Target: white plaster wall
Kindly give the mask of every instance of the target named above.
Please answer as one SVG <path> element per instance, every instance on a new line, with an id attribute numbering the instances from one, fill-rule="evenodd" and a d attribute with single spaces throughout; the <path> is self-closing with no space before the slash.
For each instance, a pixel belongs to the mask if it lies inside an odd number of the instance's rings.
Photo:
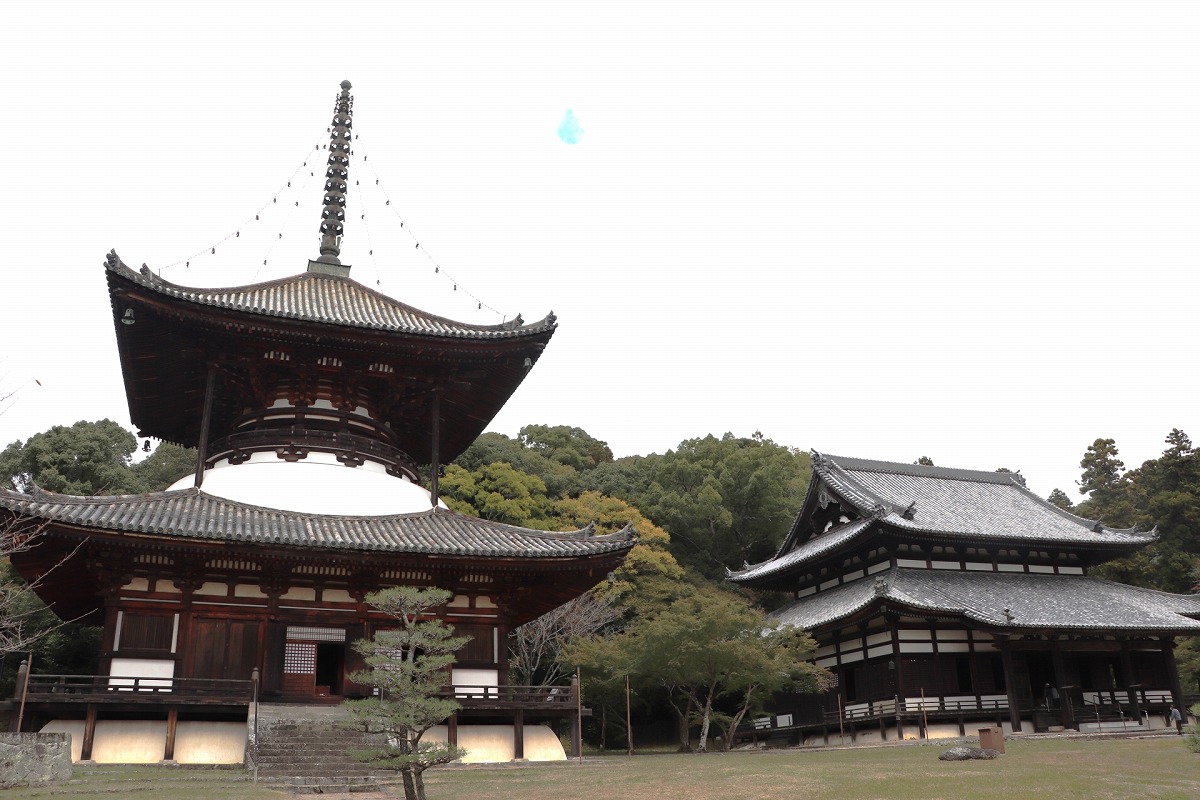
<path id="1" fill-rule="evenodd" d="M 458 730 L 458 745 L 468 752 L 460 763 L 494 763 L 512 761 L 514 756 L 514 728 L 510 725 L 459 725 Z M 561 743 L 550 728 L 542 725 L 524 726 L 523 734 L 525 758 L 529 761 L 566 761 L 567 757 Z M 439 725 L 430 729 L 422 739 L 433 742 L 446 742 L 447 728 Z"/>
<path id="2" fill-rule="evenodd" d="M 422 512 L 432 507 L 428 490 L 405 479 L 388 475 L 382 465 L 369 461 L 358 468 L 349 468 L 338 462 L 333 454 L 316 452 L 301 461 L 288 462 L 278 459 L 274 453 L 256 453 L 246 462 L 234 466 L 224 460 L 205 472 L 202 487 L 204 493 L 234 501 L 272 508 L 313 514 L 375 516 Z M 191 488 L 195 475 L 187 475 L 172 484 L 169 490 Z"/>
<path id="3" fill-rule="evenodd" d="M 244 761 L 247 732 L 246 722 L 187 721 L 177 723 L 175 748 L 174 753 L 176 761 L 182 764 L 239 764 Z"/>
<path id="4" fill-rule="evenodd" d="M 113 658 L 110 667 L 110 676 L 120 676 L 110 679 L 110 686 L 132 686 L 134 682 L 130 680 L 122 680 L 122 678 L 158 678 L 169 679 L 173 677 L 175 662 L 169 659 L 151 659 Z M 157 681 L 141 681 L 142 685 L 157 687 L 168 687 L 172 684 L 170 680 L 159 680 Z"/>
<path id="5" fill-rule="evenodd" d="M 93 744 L 92 759 L 98 763 L 137 764 L 161 763 L 166 741 L 166 721 L 102 720 L 97 722 Z M 223 722 L 181 721 L 177 724 L 175 758 L 176 762 L 191 764 L 238 764 L 243 762 L 247 731 L 245 722 Z M 80 761 L 85 723 L 81 720 L 55 720 L 44 726 L 40 731 L 70 733 L 72 737 L 72 762 Z"/>

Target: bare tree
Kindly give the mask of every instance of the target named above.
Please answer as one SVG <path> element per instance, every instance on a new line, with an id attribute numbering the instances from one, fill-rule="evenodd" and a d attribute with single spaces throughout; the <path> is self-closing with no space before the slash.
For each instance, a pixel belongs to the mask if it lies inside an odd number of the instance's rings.
<path id="1" fill-rule="evenodd" d="M 27 583 L 7 571 L 0 573 L 0 657 L 10 653 L 27 651 L 36 639 L 48 632 L 45 628 L 35 628 L 27 623 L 40 611 L 40 604 L 28 602 L 36 585 Z M 0 562 L 9 562 L 12 556 L 30 548 L 43 531 L 43 524 L 17 519 L 0 520 Z"/>
<path id="2" fill-rule="evenodd" d="M 567 678 L 568 670 L 558 659 L 559 653 L 571 639 L 596 633 L 618 621 L 622 616 L 609 600 L 598 598 L 592 590 L 514 630 L 510 638 L 510 669 L 518 684 L 533 685 L 546 685 L 558 683 Z"/>

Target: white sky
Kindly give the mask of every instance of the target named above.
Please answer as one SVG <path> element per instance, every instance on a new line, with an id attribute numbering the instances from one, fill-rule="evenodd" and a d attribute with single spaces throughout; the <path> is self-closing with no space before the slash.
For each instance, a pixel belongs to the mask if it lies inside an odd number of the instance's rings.
<path id="1" fill-rule="evenodd" d="M 18 393 L 0 419 L 0 445 L 79 418 L 128 420 L 101 263 L 109 250 L 185 285 L 236 285 L 299 273 L 316 253 L 323 151 L 281 189 L 325 134 L 341 79 L 354 82 L 356 149 L 344 257 L 356 279 L 428 311 L 474 323 L 557 312 L 562 326 L 539 364 L 491 428 L 513 436 L 524 423 L 573 424 L 610 443 L 616 455 L 664 451 L 693 436 L 760 430 L 779 443 L 842 455 L 905 461 L 927 454 L 942 466 L 1021 469 L 1036 492 L 1074 489 L 1081 454 L 1096 437 L 1114 437 L 1128 467 L 1158 455 L 1172 426 L 1200 438 L 1195 361 L 1200 155 L 1200 4 L 1193 2 L 791 2 L 771 3 L 200 3 L 22 3 L 5 13 L 10 34 L 0 54 L 7 90 L 2 200 L 7 262 L 0 297 L 0 386 Z M 584 132 L 573 146 L 555 136 L 569 108 Z M 461 283 L 457 293 L 423 252 Z"/>

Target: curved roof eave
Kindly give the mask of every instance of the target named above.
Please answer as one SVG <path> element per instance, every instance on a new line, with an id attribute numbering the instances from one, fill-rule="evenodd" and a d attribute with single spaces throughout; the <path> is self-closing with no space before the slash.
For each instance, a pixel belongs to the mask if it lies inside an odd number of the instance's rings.
<path id="1" fill-rule="evenodd" d="M 575 531 L 552 533 L 479 519 L 438 507 L 417 513 L 370 517 L 318 515 L 260 507 L 216 497 L 194 488 L 146 494 L 82 497 L 58 494 L 35 488 L 29 495 L 0 488 L 0 507 L 21 518 L 95 531 L 171 537 L 177 541 L 226 542 L 294 547 L 312 550 L 333 550 L 494 558 L 571 559 L 623 554 L 636 543 L 636 532 L 631 525 L 615 533 L 594 535 L 594 523 Z"/>
<path id="2" fill-rule="evenodd" d="M 959 616 L 985 627 L 1016 632 L 1045 630 L 1159 632 L 1182 634 L 1200 634 L 1200 621 L 1191 617 L 1200 614 L 1200 596 L 1170 594 L 1083 576 L 1006 573 L 962 573 L 900 568 L 894 569 L 797 600 L 772 614 L 783 623 L 807 629 L 826 627 L 855 617 L 871 606 L 887 604 L 909 609 L 916 615 L 931 613 Z"/>
<path id="3" fill-rule="evenodd" d="M 482 341 L 519 338 L 552 332 L 557 326 L 557 316 L 551 313 L 539 320 L 526 324 L 519 315 L 511 321 L 494 325 L 481 325 L 458 322 L 414 308 L 346 277 L 309 272 L 269 281 L 235 287 L 201 288 L 178 285 L 157 276 L 145 265 L 138 272 L 124 264 L 114 250 L 107 255 L 105 267 L 110 274 L 131 282 L 158 295 L 190 304 L 237 312 L 265 318 L 322 323 L 357 329 Z M 317 291 L 302 291 L 306 287 Z"/>

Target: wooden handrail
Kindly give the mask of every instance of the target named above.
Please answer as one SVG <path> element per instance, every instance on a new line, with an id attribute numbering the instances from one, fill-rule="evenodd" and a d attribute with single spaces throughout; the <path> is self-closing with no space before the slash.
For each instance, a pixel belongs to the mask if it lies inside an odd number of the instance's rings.
<path id="1" fill-rule="evenodd" d="M 253 695 L 253 681 L 247 680 L 107 675 L 42 674 L 29 676 L 27 696 L 32 700 L 66 699 L 73 696 L 88 697 L 126 695 L 142 697 L 148 695 L 169 696 L 173 699 L 184 700 L 195 698 L 225 698 L 249 701 Z"/>

